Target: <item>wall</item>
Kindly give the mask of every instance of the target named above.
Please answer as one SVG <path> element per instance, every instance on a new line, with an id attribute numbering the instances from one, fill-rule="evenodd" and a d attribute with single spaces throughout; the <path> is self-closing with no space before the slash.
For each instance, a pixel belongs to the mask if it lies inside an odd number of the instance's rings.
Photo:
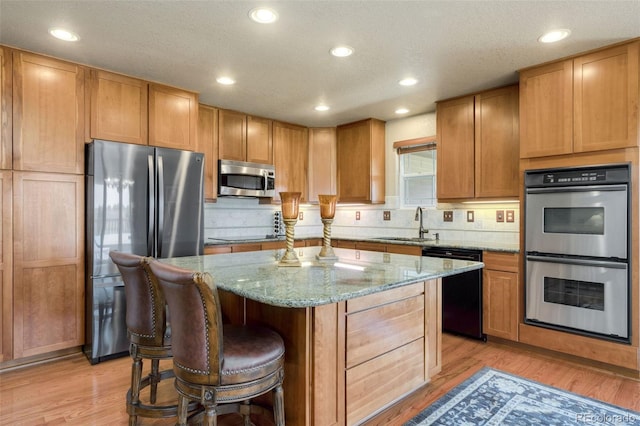
<path id="1" fill-rule="evenodd" d="M 390 121 L 386 122 L 386 196 L 384 205 L 338 206 L 332 228 L 332 236 L 337 237 L 418 237 L 418 223 L 414 220 L 416 208 L 401 208 L 398 193 L 398 157 L 392 146 L 395 141 L 431 136 L 435 134 L 436 128 L 435 112 Z M 512 244 L 519 243 L 519 202 L 497 204 L 439 204 L 437 208 L 425 208 L 423 222 L 432 237 L 437 232 L 442 240 L 498 242 Z M 257 199 L 220 198 L 216 203 L 205 205 L 205 238 L 236 239 L 240 237 L 257 237 L 274 233 L 274 212 L 279 210 L 279 205 L 260 205 Z M 322 227 L 318 206 L 304 205 L 300 209 L 302 216 L 295 226 L 295 237 L 322 236 Z M 496 210 L 514 210 L 514 223 L 496 222 Z M 443 222 L 443 210 L 454 210 L 454 222 Z M 470 209 L 474 211 L 474 222 L 467 222 L 467 213 Z M 383 221 L 383 213 L 386 209 L 391 212 L 391 220 Z M 357 211 L 360 215 L 360 220 L 356 220 Z"/>

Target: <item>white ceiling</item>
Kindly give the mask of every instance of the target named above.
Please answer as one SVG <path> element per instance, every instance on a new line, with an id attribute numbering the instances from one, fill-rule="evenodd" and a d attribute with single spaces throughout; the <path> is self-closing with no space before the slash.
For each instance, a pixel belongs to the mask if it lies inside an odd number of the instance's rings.
<path id="1" fill-rule="evenodd" d="M 388 120 L 399 118 L 394 112 L 399 106 L 410 109 L 409 115 L 435 111 L 435 101 L 515 82 L 518 69 L 640 36 L 640 1 L 332 1 L 200 1 L 0 0 L 0 43 L 198 92 L 202 103 L 309 126 L 331 126 L 370 117 Z M 269 6 L 279 13 L 279 21 L 270 25 L 258 24 L 248 20 L 248 11 L 257 5 Z M 554 45 L 545 45 L 535 41 L 544 31 L 566 27 L 573 32 L 569 38 Z M 52 26 L 65 26 L 82 37 L 78 42 L 68 43 L 54 39 L 47 32 Z M 337 44 L 348 44 L 356 50 L 350 58 L 336 58 L 329 55 L 329 49 Z M 232 75 L 238 82 L 233 86 L 220 86 L 214 79 L 221 74 Z M 402 87 L 396 83 L 406 76 L 416 77 L 420 82 L 414 87 Z M 332 109 L 322 113 L 312 110 L 317 103 L 326 103 Z"/>

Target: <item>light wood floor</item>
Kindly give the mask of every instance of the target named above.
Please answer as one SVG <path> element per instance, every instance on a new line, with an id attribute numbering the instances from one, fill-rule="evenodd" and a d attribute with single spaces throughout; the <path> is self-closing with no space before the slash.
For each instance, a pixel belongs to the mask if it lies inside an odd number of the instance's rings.
<path id="1" fill-rule="evenodd" d="M 128 420 L 124 404 L 124 396 L 130 380 L 130 358 L 117 359 L 91 366 L 82 354 L 48 363 L 0 373 L 0 425 L 126 425 Z M 366 425 L 400 425 L 484 366 L 488 366 L 629 409 L 640 411 L 640 381 L 618 375 L 591 367 L 493 342 L 485 343 L 449 335 L 443 335 L 443 370 L 430 383 L 407 398 L 401 403 L 380 414 Z M 140 419 L 139 425 L 172 425 L 175 419 Z M 227 419 L 227 424 L 237 424 L 237 419 Z M 170 386 L 162 390 L 167 396 L 171 390 Z"/>

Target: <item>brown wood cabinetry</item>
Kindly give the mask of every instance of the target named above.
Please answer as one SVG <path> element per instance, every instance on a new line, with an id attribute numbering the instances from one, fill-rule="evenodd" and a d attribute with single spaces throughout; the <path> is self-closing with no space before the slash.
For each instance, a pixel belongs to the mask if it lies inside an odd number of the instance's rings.
<path id="1" fill-rule="evenodd" d="M 90 138 L 194 151 L 196 147 L 196 140 L 198 108 L 198 95 L 195 93 L 100 70 L 91 70 L 91 87 Z"/>
<path id="2" fill-rule="evenodd" d="M 54 172 L 80 174 L 84 173 L 84 134 L 85 69 L 79 65 L 15 50 L 13 57 L 13 169 L 20 170 Z"/>
<path id="3" fill-rule="evenodd" d="M 0 169 L 12 169 L 12 82 L 12 52 L 7 48 L 0 46 Z"/>
<path id="4" fill-rule="evenodd" d="M 0 363 L 12 359 L 12 346 L 13 304 L 13 233 L 12 208 L 12 171 L 0 171 L 0 188 L 1 192 L 0 203 L 1 225 L 0 232 L 0 307 L 1 311 L 0 316 Z"/>
<path id="5" fill-rule="evenodd" d="M 275 189 L 276 195 L 273 199 L 280 202 L 279 192 L 301 192 L 301 202 L 307 202 L 307 196 L 308 146 L 308 129 L 301 126 L 279 122 L 274 122 L 273 127 L 273 140 L 274 162 L 276 173 Z"/>
<path id="6" fill-rule="evenodd" d="M 13 319 L 13 354 L 15 359 L 78 346 L 84 343 L 84 225 L 83 221 L 84 203 L 83 176 L 32 172 L 14 172 L 13 193 L 14 248 Z"/>
<path id="7" fill-rule="evenodd" d="M 196 146 L 196 137 L 198 106 L 198 94 L 191 92 L 157 84 L 149 84 L 149 145 L 183 150 L 194 151 Z"/>
<path id="8" fill-rule="evenodd" d="M 221 109 L 219 111 L 219 158 L 228 160 L 243 161 L 267 164 L 273 164 L 272 120 L 250 116 L 240 112 Z"/>
<path id="9" fill-rule="evenodd" d="M 385 122 L 374 119 L 369 119 L 353 123 L 337 126 L 337 182 L 338 202 L 349 203 L 365 203 L 376 204 L 385 202 Z"/>
<path id="10" fill-rule="evenodd" d="M 204 169 L 204 195 L 205 201 L 214 201 L 217 197 L 218 173 L 218 109 L 200 104 L 198 115 L 197 151 L 203 153 L 205 158 Z"/>
<path id="11" fill-rule="evenodd" d="M 91 70 L 91 109 L 90 138 L 108 140 L 144 145 L 148 145 L 148 83 L 141 80 L 100 70 Z"/>
<path id="12" fill-rule="evenodd" d="M 638 145 L 639 60 L 640 41 L 636 40 L 630 43 L 615 46 L 552 63 L 526 69 L 520 72 L 520 118 L 521 123 L 520 158 L 530 158 L 631 147 Z"/>
<path id="13" fill-rule="evenodd" d="M 518 137 L 518 86 L 510 86 L 437 103 L 437 139 L 438 143 L 437 192 L 438 199 L 461 199 L 518 197 Z"/>
<path id="14" fill-rule="evenodd" d="M 436 119 L 437 132 L 437 199 L 474 198 L 474 96 L 468 96 L 463 98 L 438 103 Z"/>
<path id="15" fill-rule="evenodd" d="M 518 253 L 484 252 L 483 259 L 485 266 L 483 273 L 483 333 L 493 336 L 518 342 L 518 330 L 520 319 L 519 262 Z"/>
<path id="16" fill-rule="evenodd" d="M 402 244 L 393 244 L 364 241 L 356 241 L 348 240 L 332 239 L 331 244 L 333 247 L 344 248 L 391 253 L 421 256 L 422 252 L 422 248 L 418 246 Z M 321 239 L 319 243 L 323 243 Z"/>
<path id="17" fill-rule="evenodd" d="M 336 128 L 309 128 L 309 171 L 308 175 L 309 183 L 309 194 L 308 201 L 314 203 L 318 202 L 318 194 L 336 194 L 336 180 L 337 176 L 336 151 Z"/>

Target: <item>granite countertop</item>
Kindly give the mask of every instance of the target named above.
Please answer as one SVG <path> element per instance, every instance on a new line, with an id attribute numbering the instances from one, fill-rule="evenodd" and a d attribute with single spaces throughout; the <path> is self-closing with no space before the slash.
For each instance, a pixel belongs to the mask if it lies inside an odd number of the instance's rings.
<path id="1" fill-rule="evenodd" d="M 354 298 L 418 282 L 483 268 L 484 263 L 477 262 L 334 248 L 338 260 L 334 262 L 317 261 L 318 247 L 305 247 L 294 250 L 302 262 L 302 267 L 279 267 L 278 262 L 285 250 L 269 250 L 252 252 L 158 259 L 162 262 L 197 271 L 209 272 L 218 288 L 266 304 L 285 307 L 300 308 L 317 306 Z"/>
<path id="2" fill-rule="evenodd" d="M 432 240 L 424 241 L 399 240 L 394 237 L 389 238 L 381 237 L 373 238 L 333 236 L 331 239 L 367 242 L 373 242 L 428 247 L 462 248 L 513 253 L 520 253 L 519 244 L 502 243 L 498 242 L 457 240 Z M 285 236 L 280 236 L 276 237 L 270 236 L 257 236 L 253 237 L 239 237 L 236 239 L 229 238 L 225 239 L 208 238 L 205 245 L 223 245 L 249 243 L 267 242 L 272 241 L 285 241 Z M 301 240 L 322 238 L 322 236 L 312 236 L 300 237 L 296 236 L 295 240 Z"/>

